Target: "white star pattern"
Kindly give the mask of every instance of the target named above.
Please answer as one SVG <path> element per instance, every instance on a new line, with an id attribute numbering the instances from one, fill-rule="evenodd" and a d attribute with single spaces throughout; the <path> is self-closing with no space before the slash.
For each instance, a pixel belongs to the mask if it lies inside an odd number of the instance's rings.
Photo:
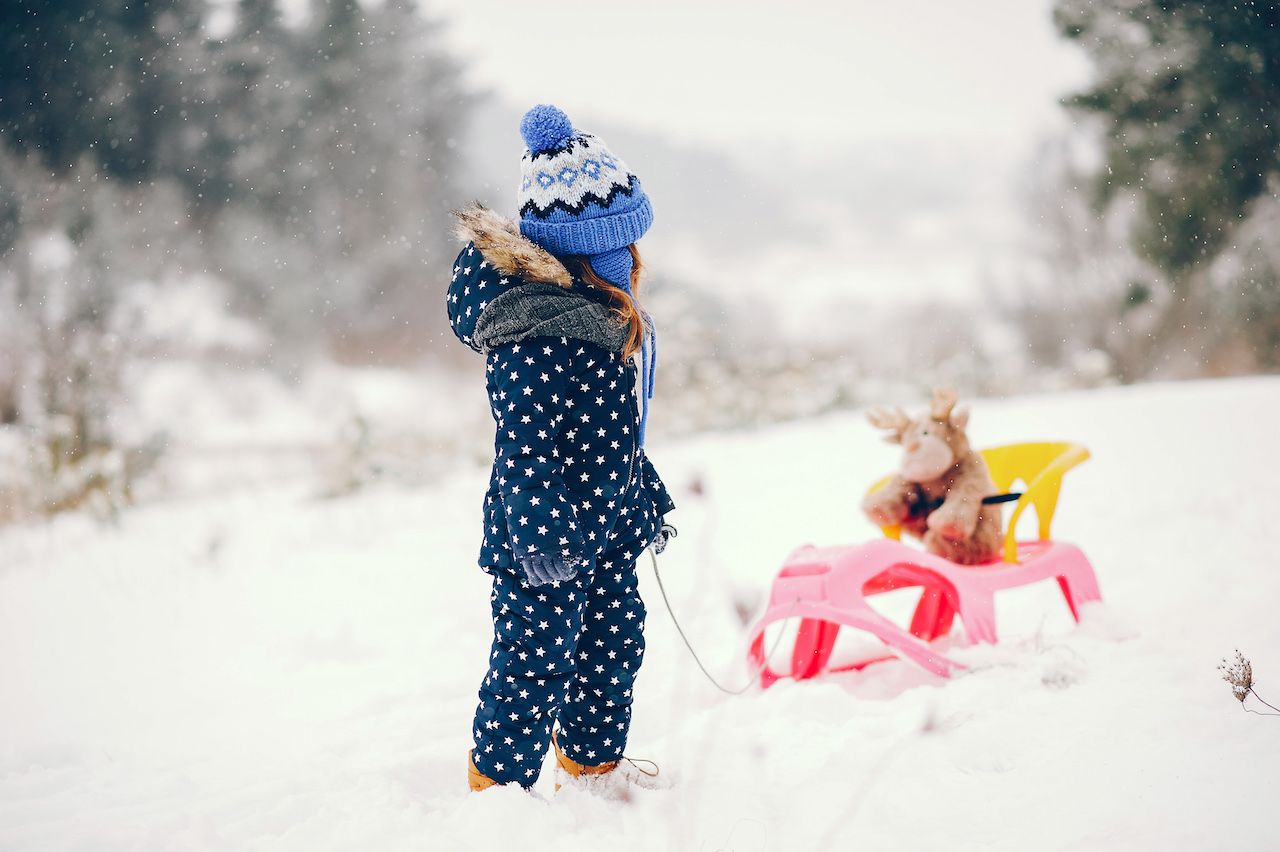
<path id="1" fill-rule="evenodd" d="M 645 545 L 634 541 L 612 551 L 572 581 L 529 589 L 514 571 L 495 572 L 491 601 L 495 630 L 489 668 L 481 686 L 474 731 L 477 767 L 496 780 L 530 784 L 546 750 L 553 723 L 559 727 L 559 745 L 585 763 L 602 763 L 621 757 L 629 727 L 634 679 L 643 658 L 645 609 L 637 590 L 635 562 Z M 598 569 L 605 561 L 625 569 L 606 573 Z M 522 767 L 534 764 L 533 774 Z"/>
<path id="2" fill-rule="evenodd" d="M 675 507 L 636 439 L 639 423 L 636 367 L 631 361 L 591 343 L 563 337 L 538 337 L 494 347 L 485 353 L 487 391 L 495 426 L 495 459 L 485 502 L 480 566 L 493 577 L 492 608 L 494 640 L 473 729 L 476 767 L 495 780 L 529 785 L 535 781 L 555 725 L 561 746 L 583 763 L 603 763 L 621 756 L 630 722 L 633 683 L 643 658 L 645 609 L 637 588 L 635 561 L 656 536 L 664 514 Z M 454 332 L 468 346 L 481 313 L 508 288 L 524 283 L 515 276 L 506 277 L 469 244 L 456 261 L 447 305 Z M 558 555 L 580 563 L 575 578 L 534 588 L 527 585 L 518 557 L 527 554 Z"/>
<path id="3" fill-rule="evenodd" d="M 652 540 L 660 526 L 661 515 L 670 509 L 669 499 L 643 451 L 636 446 L 638 411 L 635 398 L 636 370 L 630 362 L 593 345 L 563 338 L 538 338 L 536 345 L 511 344 L 491 350 L 486 357 L 490 404 L 496 427 L 495 474 L 485 501 L 486 539 L 479 562 L 487 570 L 516 566 L 515 554 L 554 554 L 587 561 L 607 547 L 629 538 Z M 607 426 L 586 431 L 573 423 L 589 424 L 594 410 L 608 417 Z M 592 497 L 606 497 L 600 511 L 592 512 Z M 509 535 L 495 535 L 492 530 L 505 526 Z M 569 411 L 581 409 L 570 421 Z"/>

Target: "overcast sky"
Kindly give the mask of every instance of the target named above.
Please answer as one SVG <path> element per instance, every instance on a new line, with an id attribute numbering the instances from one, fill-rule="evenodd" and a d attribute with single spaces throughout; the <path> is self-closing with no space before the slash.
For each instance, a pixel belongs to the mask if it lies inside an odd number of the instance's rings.
<path id="1" fill-rule="evenodd" d="M 787 2 L 756 0 L 646 0 L 642 2 L 575 2 L 571 0 L 429 0 L 427 8 L 445 15 L 472 79 L 519 103 L 556 102 L 572 115 L 623 120 L 680 138 L 746 153 L 758 142 L 781 142 L 815 158 L 851 141 L 900 139 L 937 133 L 1012 148 L 1028 143 L 1062 117 L 1054 99 L 1084 78 L 1085 65 L 1078 51 L 1054 34 L 1045 0 L 974 0 L 970 2 L 899 3 L 870 0 Z"/>

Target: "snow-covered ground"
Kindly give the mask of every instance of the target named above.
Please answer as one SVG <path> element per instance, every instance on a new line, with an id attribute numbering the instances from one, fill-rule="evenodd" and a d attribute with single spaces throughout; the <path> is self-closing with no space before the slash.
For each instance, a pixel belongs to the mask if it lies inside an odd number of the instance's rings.
<path id="1" fill-rule="evenodd" d="M 427 490 L 379 489 L 340 499 L 316 500 L 309 485 L 290 483 L 138 507 L 109 527 L 80 516 L 0 530 L 0 850 L 394 850 L 398 849 L 983 850 L 1275 849 L 1280 842 L 1271 808 L 1280 796 L 1280 720 L 1242 713 L 1214 666 L 1237 646 L 1253 659 L 1261 695 L 1280 700 L 1280 558 L 1274 542 L 1280 380 L 1258 379 L 1155 386 L 977 403 L 971 431 L 977 444 L 1064 437 L 1088 444 L 1095 458 L 1069 476 L 1054 531 L 1084 548 L 1095 564 L 1105 599 L 1075 627 L 1052 584 L 1008 593 L 1000 602 L 1001 645 L 956 650 L 973 671 L 945 682 L 898 661 L 853 673 L 726 698 L 703 680 L 673 630 L 646 565 L 641 586 L 649 604 L 649 650 L 640 680 L 630 753 L 657 760 L 677 785 L 619 805 L 541 784 L 535 797 L 510 788 L 469 796 L 463 770 L 475 693 L 489 641 L 487 578 L 473 567 L 485 471 L 473 469 Z M 680 537 L 660 562 L 675 607 L 698 650 L 731 686 L 744 682 L 741 609 L 758 606 L 781 559 L 798 543 L 859 541 L 876 533 L 854 508 L 863 486 L 895 459 L 858 416 L 841 415 L 751 434 L 716 435 L 650 449 L 679 503 Z"/>

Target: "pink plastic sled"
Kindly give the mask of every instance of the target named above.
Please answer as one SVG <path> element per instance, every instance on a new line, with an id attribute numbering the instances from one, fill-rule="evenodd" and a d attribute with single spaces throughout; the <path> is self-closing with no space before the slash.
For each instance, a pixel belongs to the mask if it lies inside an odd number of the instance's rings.
<path id="1" fill-rule="evenodd" d="M 969 642 L 996 642 L 994 592 L 1055 577 L 1075 619 L 1079 621 L 1081 604 L 1101 599 L 1095 575 L 1085 555 L 1074 545 L 1051 540 L 1049 531 L 1064 473 L 1089 458 L 1087 449 L 1070 443 L 1034 443 L 1002 446 L 982 451 L 999 491 L 1006 492 L 1019 480 L 1027 485 L 1008 522 L 1002 561 L 976 566 L 963 566 L 901 543 L 899 528 L 884 528 L 887 538 L 859 545 L 817 548 L 805 545 L 792 553 L 775 579 L 767 609 L 753 628 L 748 657 L 765 688 L 786 675 L 801 681 L 825 671 L 845 671 L 901 656 L 944 678 L 964 666 L 934 650 L 929 643 L 949 632 L 958 614 Z M 841 625 L 855 627 L 878 637 L 891 651 L 833 668 L 827 667 Z M 788 673 L 775 672 L 765 664 L 764 633 L 770 624 L 797 616 L 801 618 Z M 870 608 L 865 597 L 908 586 L 922 586 L 922 594 L 907 631 Z M 1039 523 L 1039 540 L 1018 542 L 1014 536 L 1018 521 L 1026 507 L 1034 505 Z"/>

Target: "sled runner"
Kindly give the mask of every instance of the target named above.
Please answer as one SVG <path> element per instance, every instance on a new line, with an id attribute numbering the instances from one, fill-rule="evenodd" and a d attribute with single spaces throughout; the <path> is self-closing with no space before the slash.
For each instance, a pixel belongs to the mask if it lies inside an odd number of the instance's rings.
<path id="1" fill-rule="evenodd" d="M 957 616 L 969 642 L 996 642 L 994 592 L 1055 577 L 1076 621 L 1082 604 L 1101 599 L 1093 569 L 1079 547 L 1051 539 L 1050 530 L 1064 474 L 1090 457 L 1084 446 L 1062 442 L 1007 444 L 981 451 L 999 491 L 1008 492 L 1015 482 L 1026 483 L 1006 527 L 1002 560 L 974 566 L 963 566 L 902 543 L 898 526 L 883 527 L 886 538 L 858 545 L 819 548 L 807 545 L 791 553 L 774 581 L 767 609 L 753 628 L 747 656 L 760 675 L 763 688 L 786 676 L 802 681 L 823 672 L 859 669 L 876 662 L 901 656 L 944 678 L 964 666 L 933 649 L 929 643 L 948 634 Z M 874 635 L 892 651 L 828 669 L 834 643 L 842 626 L 854 627 Z M 790 672 L 778 673 L 767 666 L 764 651 L 765 629 L 771 624 L 797 615 L 802 619 L 796 636 Z M 900 588 L 918 586 L 923 590 L 907 631 L 869 607 L 866 597 Z M 1037 540 L 1017 541 L 1015 533 L 1019 519 L 1029 507 L 1034 507 L 1039 533 Z M 871 491 L 884 485 L 887 478 L 873 484 Z"/>

